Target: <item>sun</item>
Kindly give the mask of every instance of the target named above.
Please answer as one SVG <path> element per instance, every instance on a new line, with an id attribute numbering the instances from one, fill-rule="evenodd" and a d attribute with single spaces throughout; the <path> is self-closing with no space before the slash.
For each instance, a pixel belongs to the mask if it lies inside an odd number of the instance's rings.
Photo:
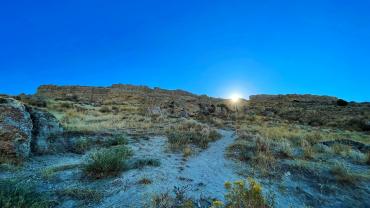
<path id="1" fill-rule="evenodd" d="M 238 93 L 235 93 L 231 94 L 230 98 L 233 103 L 237 103 L 240 99 L 242 96 Z"/>

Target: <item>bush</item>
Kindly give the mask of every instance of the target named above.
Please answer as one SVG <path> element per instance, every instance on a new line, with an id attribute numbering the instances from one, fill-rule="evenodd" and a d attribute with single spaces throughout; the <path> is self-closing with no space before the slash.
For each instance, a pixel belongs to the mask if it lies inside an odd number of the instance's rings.
<path id="1" fill-rule="evenodd" d="M 110 108 L 106 106 L 101 107 L 99 110 L 101 113 L 107 113 L 111 112 Z"/>
<path id="2" fill-rule="evenodd" d="M 192 200 L 186 196 L 187 187 L 177 187 L 175 186 L 173 190 L 174 194 L 174 196 L 172 195 L 168 192 L 153 196 L 152 199 L 151 203 L 149 206 L 145 206 L 145 207 L 158 208 L 195 208 L 195 206 Z"/>
<path id="3" fill-rule="evenodd" d="M 262 188 L 260 184 L 253 179 L 252 178 L 248 178 L 249 186 L 246 186 L 245 182 L 243 180 L 237 181 L 233 183 L 227 182 L 225 183 L 225 187 L 227 190 L 227 192 L 225 196 L 226 200 L 226 207 L 231 208 L 265 208 L 269 207 L 268 203 L 267 203 L 262 194 Z M 219 208 L 222 205 L 220 204 Z"/>
<path id="4" fill-rule="evenodd" d="M 193 144 L 199 147 L 204 149 L 208 147 L 208 143 L 216 140 L 220 138 L 221 136 L 216 130 L 211 128 L 207 125 L 199 123 L 195 121 L 187 121 L 171 127 L 167 130 L 166 135 L 167 135 L 169 144 L 171 149 L 182 149 L 189 144 Z"/>
<path id="5" fill-rule="evenodd" d="M 130 150 L 124 146 L 118 146 L 108 149 L 103 149 L 96 151 L 89 155 L 88 162 L 84 165 L 83 170 L 87 176 L 98 179 L 101 178 L 118 174 L 119 172 L 123 170 L 127 167 L 126 163 L 126 159 L 127 159 L 132 155 Z"/>
<path id="6" fill-rule="evenodd" d="M 45 208 L 52 207 L 56 205 L 56 203 L 52 201 L 47 199 L 47 195 L 36 191 L 34 186 L 29 184 L 17 182 L 13 180 L 0 180 L 0 207 L 5 208 Z"/>
<path id="7" fill-rule="evenodd" d="M 92 148 L 94 144 L 91 139 L 90 139 L 86 137 L 81 137 L 77 139 L 76 139 L 72 147 L 72 151 L 75 153 L 80 154 L 86 153 L 84 152 Z"/>
<path id="8" fill-rule="evenodd" d="M 343 163 L 338 162 L 331 168 L 330 172 L 335 178 L 339 183 L 344 184 L 352 185 L 356 183 L 358 179 L 358 177 L 349 170 Z"/>

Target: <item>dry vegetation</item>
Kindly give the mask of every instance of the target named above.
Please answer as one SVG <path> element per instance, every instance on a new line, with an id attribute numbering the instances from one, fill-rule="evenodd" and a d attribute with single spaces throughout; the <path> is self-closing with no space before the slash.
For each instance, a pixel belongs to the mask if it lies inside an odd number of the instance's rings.
<path id="1" fill-rule="evenodd" d="M 184 151 L 184 155 L 189 155 L 189 144 L 194 145 L 203 149 L 208 147 L 208 143 L 216 140 L 220 138 L 220 134 L 214 129 L 205 124 L 202 124 L 194 120 L 187 120 L 175 125 L 173 125 L 166 130 L 166 135 L 168 139 L 169 147 L 172 150 L 177 150 L 181 149 Z"/>
<path id="2" fill-rule="evenodd" d="M 261 116 L 256 116 L 250 117 L 242 116 L 237 121 L 238 140 L 228 148 L 228 156 L 235 159 L 241 160 L 247 164 L 262 177 L 282 177 L 288 171 L 298 174 L 301 178 L 307 177 L 314 181 L 329 181 L 333 184 L 345 185 L 357 187 L 362 183 L 368 183 L 370 180 L 370 172 L 366 170 L 369 151 L 370 136 L 366 133 L 362 132 L 317 127 L 313 127 L 274 120 Z M 360 172 L 352 170 L 354 165 L 365 170 Z"/>
<path id="3" fill-rule="evenodd" d="M 83 167 L 83 170 L 88 177 L 99 179 L 104 177 L 116 175 L 122 171 L 127 168 L 127 160 L 132 154 L 130 150 L 126 147 L 122 145 L 117 146 L 107 149 L 102 149 L 95 151 L 90 154 L 88 159 L 86 163 Z"/>
<path id="4" fill-rule="evenodd" d="M 164 118 L 160 116 L 148 116 L 143 113 L 143 106 L 138 106 L 133 104 L 105 105 L 99 107 L 90 105 L 76 103 L 68 101 L 59 101 L 49 100 L 47 107 L 50 112 L 54 114 L 65 128 L 66 130 L 73 131 L 85 131 L 96 132 L 122 130 L 128 130 L 134 133 L 153 134 L 163 134 L 165 126 L 177 120 L 174 118 Z"/>

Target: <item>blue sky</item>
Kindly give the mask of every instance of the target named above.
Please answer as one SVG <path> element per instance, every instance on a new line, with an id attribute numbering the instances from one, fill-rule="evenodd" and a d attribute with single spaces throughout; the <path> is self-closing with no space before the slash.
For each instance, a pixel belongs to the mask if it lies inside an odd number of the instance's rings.
<path id="1" fill-rule="evenodd" d="M 44 84 L 109 86 L 113 83 L 127 83 L 172 89 L 183 89 L 199 94 L 206 94 L 218 97 L 227 97 L 236 91 L 246 97 L 251 94 L 272 94 L 305 93 L 337 96 L 348 100 L 363 101 L 370 101 L 370 16 L 368 12 L 370 1 L 326 0 L 235 1 L 231 0 L 219 1 L 215 0 L 121 1 L 66 0 L 60 1 L 0 1 L 0 93 L 17 94 L 22 92 L 34 93 L 38 85 Z"/>

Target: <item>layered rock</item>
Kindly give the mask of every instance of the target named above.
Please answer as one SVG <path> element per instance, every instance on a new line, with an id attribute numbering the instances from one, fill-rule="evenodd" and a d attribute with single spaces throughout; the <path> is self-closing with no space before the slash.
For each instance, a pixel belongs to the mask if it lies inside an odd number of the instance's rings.
<path id="1" fill-rule="evenodd" d="M 64 131 L 54 116 L 46 112 L 36 108 L 29 107 L 14 99 L 10 98 L 0 98 L 0 153 L 4 155 L 20 158 L 26 158 L 33 154 L 41 154 L 49 152 L 52 136 L 60 134 Z"/>

